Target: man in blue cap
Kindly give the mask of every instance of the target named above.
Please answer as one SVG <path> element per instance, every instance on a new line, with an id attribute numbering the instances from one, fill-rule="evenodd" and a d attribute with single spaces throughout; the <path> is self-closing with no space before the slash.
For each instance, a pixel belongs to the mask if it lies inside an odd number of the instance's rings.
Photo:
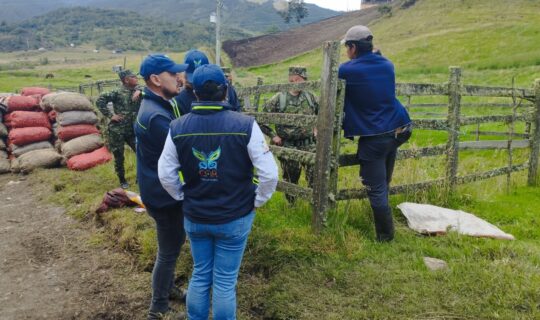
<path id="1" fill-rule="evenodd" d="M 192 84 L 194 71 L 200 66 L 209 64 L 209 60 L 205 53 L 198 50 L 189 50 L 185 56 L 184 63 L 188 66 L 185 72 L 185 77 L 184 90 L 181 91 L 179 95 L 174 98 L 179 107 L 182 115 L 189 113 L 191 110 L 191 104 L 197 100 L 194 94 Z"/>
<path id="2" fill-rule="evenodd" d="M 210 305 L 210 290 L 212 290 L 212 303 L 213 319 L 236 319 L 236 285 L 243 254 L 255 215 L 255 209 L 267 202 L 275 190 L 278 179 L 278 168 L 261 130 L 253 117 L 230 111 L 228 103 L 224 102 L 227 96 L 227 80 L 218 65 L 206 65 L 198 68 L 193 75 L 193 87 L 199 102 L 193 103 L 192 112 L 173 121 L 158 166 L 159 178 L 164 188 L 173 198 L 184 199 L 184 226 L 190 241 L 194 267 L 186 301 L 188 318 L 192 320 L 208 320 Z M 254 185 L 254 167 L 257 171 L 260 184 Z M 177 173 L 181 170 L 183 178 L 183 185 Z"/>
<path id="3" fill-rule="evenodd" d="M 152 300 L 147 319 L 183 319 L 185 315 L 169 309 L 169 303 L 170 293 L 180 290 L 174 287 L 174 272 L 176 263 L 181 247 L 185 240 L 182 209 L 182 198 L 173 198 L 162 187 L 158 177 L 157 166 L 159 157 L 163 149 L 171 121 L 181 116 L 178 106 L 172 100 L 180 91 L 180 74 L 186 70 L 188 66 L 184 64 L 177 64 L 166 55 L 154 54 L 146 57 L 140 66 L 140 73 L 146 83 L 141 104 L 135 125 L 137 165 L 137 176 L 142 200 L 151 216 L 156 222 L 158 246 L 158 252 L 152 275 Z"/>
<path id="4" fill-rule="evenodd" d="M 188 64 L 188 68 L 185 73 L 185 79 L 184 88 L 177 97 L 174 98 L 179 107 L 182 115 L 191 112 L 192 103 L 197 101 L 196 97 L 193 91 L 192 81 L 195 70 L 200 66 L 209 64 L 209 60 L 204 52 L 197 50 L 190 50 L 185 54 L 184 64 Z M 230 110 L 241 112 L 241 106 L 235 90 L 232 86 L 232 81 L 228 80 L 228 85 L 229 89 L 227 92 L 227 100 L 230 105 Z"/>

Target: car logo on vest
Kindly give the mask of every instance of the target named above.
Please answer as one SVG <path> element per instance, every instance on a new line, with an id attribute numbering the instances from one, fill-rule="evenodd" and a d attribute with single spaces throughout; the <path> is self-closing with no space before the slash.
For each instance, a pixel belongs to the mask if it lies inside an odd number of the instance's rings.
<path id="1" fill-rule="evenodd" d="M 199 175 L 202 181 L 218 181 L 218 165 L 217 161 L 218 161 L 221 155 L 221 146 L 216 150 L 208 153 L 208 156 L 205 152 L 199 151 L 194 148 L 192 148 L 193 155 L 199 160 Z"/>

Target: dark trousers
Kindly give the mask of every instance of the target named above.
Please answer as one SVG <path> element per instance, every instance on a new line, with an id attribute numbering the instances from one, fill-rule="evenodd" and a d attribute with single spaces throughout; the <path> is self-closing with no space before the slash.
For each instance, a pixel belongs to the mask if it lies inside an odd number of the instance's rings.
<path id="1" fill-rule="evenodd" d="M 389 185 L 392 179 L 398 147 L 410 138 L 412 132 L 410 129 L 398 135 L 388 134 L 364 137 L 359 138 L 357 156 L 360 163 L 360 175 L 362 182 L 367 189 L 367 193 L 373 212 L 378 239 L 381 234 L 390 234 L 393 238 L 393 223 L 391 209 L 389 205 Z"/>
<path id="2" fill-rule="evenodd" d="M 181 205 L 173 209 L 161 210 L 148 209 L 150 216 L 155 220 L 157 229 L 158 251 L 152 275 L 152 300 L 150 310 L 154 312 L 166 312 L 169 307 L 168 305 L 169 293 L 173 285 L 176 262 L 182 246 L 185 241 L 185 233 L 183 223 L 184 219 Z"/>

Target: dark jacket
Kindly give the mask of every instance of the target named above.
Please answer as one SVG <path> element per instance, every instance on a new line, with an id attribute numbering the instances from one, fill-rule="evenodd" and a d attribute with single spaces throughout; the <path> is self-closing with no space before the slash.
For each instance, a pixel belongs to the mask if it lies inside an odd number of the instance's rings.
<path id="1" fill-rule="evenodd" d="M 371 136 L 390 132 L 411 122 L 407 111 L 395 96 L 395 76 L 393 64 L 383 56 L 372 53 L 366 53 L 341 65 L 339 69 L 339 78 L 346 80 L 346 88 L 343 127 L 345 137 L 358 136 Z"/>
<path id="2" fill-rule="evenodd" d="M 182 203 L 174 199 L 163 189 L 159 179 L 157 165 L 164 146 L 169 129 L 170 122 L 180 116 L 180 112 L 176 106 L 170 102 L 155 94 L 150 89 L 145 89 L 142 102 L 137 117 L 134 127 L 137 141 L 136 145 L 137 167 L 137 177 L 142 200 L 146 207 L 150 210 L 160 210 L 169 209 L 180 206 Z"/>

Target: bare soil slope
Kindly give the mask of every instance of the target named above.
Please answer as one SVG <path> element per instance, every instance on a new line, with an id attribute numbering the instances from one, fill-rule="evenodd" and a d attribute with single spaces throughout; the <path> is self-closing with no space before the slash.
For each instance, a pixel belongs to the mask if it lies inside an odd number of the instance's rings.
<path id="1" fill-rule="evenodd" d="M 223 49 L 230 57 L 235 67 L 247 67 L 275 63 L 311 50 L 320 47 L 323 42 L 342 38 L 348 29 L 353 26 L 360 24 L 366 25 L 381 16 L 376 7 L 353 12 L 327 19 L 283 32 L 256 37 L 233 41 L 225 41 L 223 44 Z"/>
<path id="2" fill-rule="evenodd" d="M 80 223 L 66 216 L 63 209 L 42 204 L 40 199 L 46 199 L 50 186 L 43 186 L 31 176 L 20 181 L 18 176 L 6 175 L 0 177 L 0 289 L 0 320 L 45 319 L 144 319 L 150 292 L 149 273 L 141 273 L 130 268 L 131 264 L 126 256 L 108 249 L 90 245 L 91 223 Z"/>

